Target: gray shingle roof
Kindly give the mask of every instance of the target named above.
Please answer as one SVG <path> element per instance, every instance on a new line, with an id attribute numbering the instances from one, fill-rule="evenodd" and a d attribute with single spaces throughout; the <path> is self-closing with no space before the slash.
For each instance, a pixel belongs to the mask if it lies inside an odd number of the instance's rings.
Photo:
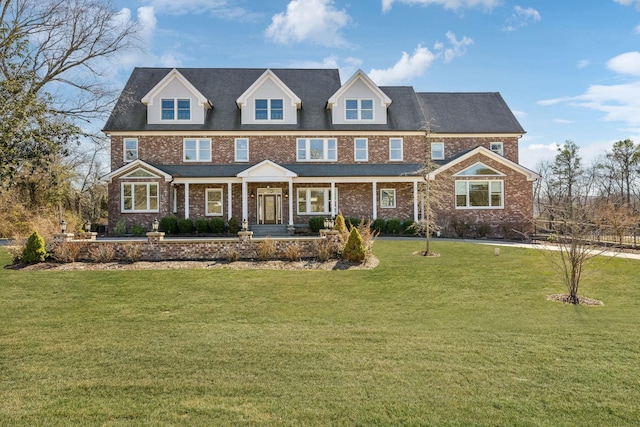
<path id="1" fill-rule="evenodd" d="M 316 164 L 285 164 L 281 166 L 294 172 L 303 177 L 344 177 L 407 176 L 414 175 L 423 166 L 419 164 Z M 171 175 L 175 178 L 191 178 L 206 177 L 221 178 L 232 177 L 255 165 L 225 165 L 165 165 L 153 164 L 153 166 Z"/>
<path id="2" fill-rule="evenodd" d="M 431 131 L 437 133 L 526 133 L 513 114 L 499 92 L 473 93 L 454 93 L 420 92 L 416 94 Z"/>
<path id="3" fill-rule="evenodd" d="M 326 108 L 327 101 L 341 86 L 338 69 L 271 69 L 302 101 L 302 107 L 298 112 L 297 124 L 275 126 L 266 124 L 243 125 L 236 101 L 267 69 L 193 68 L 178 68 L 179 72 L 213 104 L 214 108 L 209 110 L 202 125 L 188 124 L 170 125 L 170 130 L 199 130 L 244 131 L 276 130 L 307 131 L 328 130 L 381 131 L 390 130 L 407 131 L 423 129 L 428 119 L 432 119 L 431 127 L 434 132 L 473 133 L 525 133 L 513 115 L 499 93 L 416 93 L 411 86 L 389 86 L 379 87 L 393 100 L 387 112 L 387 125 L 332 124 L 331 111 Z M 147 124 L 146 107 L 140 100 L 170 72 L 171 68 L 135 68 L 124 88 L 110 117 L 104 127 L 104 131 L 148 131 L 167 130 L 167 124 Z"/>

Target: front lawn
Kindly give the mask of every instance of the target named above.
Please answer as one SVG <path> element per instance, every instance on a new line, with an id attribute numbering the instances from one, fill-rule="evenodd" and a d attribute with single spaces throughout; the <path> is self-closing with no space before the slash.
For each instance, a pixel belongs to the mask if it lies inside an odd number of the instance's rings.
<path id="1" fill-rule="evenodd" d="M 547 294 L 565 292 L 557 275 L 537 251 L 503 247 L 497 257 L 492 246 L 436 241 L 432 246 L 442 257 L 429 259 L 412 254 L 423 249 L 423 241 L 377 241 L 374 251 L 381 261 L 377 269 L 360 271 L 165 270 L 153 271 L 0 271 L 0 425 L 110 425 L 263 425 L 267 426 L 336 425 L 549 425 L 640 425 L 640 260 L 596 259 L 596 270 L 588 272 L 579 293 L 605 302 L 599 307 L 570 306 L 544 300 Z M 10 262 L 7 252 L 0 247 L 0 266 Z"/>

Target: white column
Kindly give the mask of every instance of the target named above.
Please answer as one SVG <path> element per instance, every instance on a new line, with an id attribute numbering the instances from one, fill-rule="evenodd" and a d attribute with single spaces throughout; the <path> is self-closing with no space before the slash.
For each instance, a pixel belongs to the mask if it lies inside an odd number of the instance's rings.
<path id="1" fill-rule="evenodd" d="M 377 218 L 377 182 L 373 180 L 372 185 L 372 193 L 373 211 L 372 220 L 376 220 Z"/>
<path id="2" fill-rule="evenodd" d="M 289 224 L 287 225 L 293 226 L 294 224 L 293 218 L 294 214 L 293 208 L 294 209 L 293 201 L 294 197 L 293 190 L 293 183 L 291 178 L 290 177 L 288 184 L 288 192 L 289 196 L 288 200 L 289 208 Z"/>
<path id="3" fill-rule="evenodd" d="M 335 189 L 336 189 L 335 185 L 335 181 L 331 181 L 331 217 L 335 217 L 337 215 L 336 208 L 336 193 Z"/>
<path id="4" fill-rule="evenodd" d="M 418 182 L 414 180 L 413 186 L 414 206 L 414 221 L 418 221 L 419 220 L 418 215 L 418 207 L 419 209 L 418 202 Z"/>
<path id="5" fill-rule="evenodd" d="M 243 180 L 242 183 L 242 216 L 241 221 L 247 219 L 248 221 L 248 212 L 247 191 L 247 182 Z"/>
<path id="6" fill-rule="evenodd" d="M 187 181 L 185 184 L 185 218 L 188 219 L 190 214 L 189 209 L 189 184 Z"/>
<path id="7" fill-rule="evenodd" d="M 228 182 L 227 187 L 228 201 L 228 205 L 227 209 L 228 213 L 227 218 L 230 219 L 232 215 L 232 183 L 230 182 Z"/>

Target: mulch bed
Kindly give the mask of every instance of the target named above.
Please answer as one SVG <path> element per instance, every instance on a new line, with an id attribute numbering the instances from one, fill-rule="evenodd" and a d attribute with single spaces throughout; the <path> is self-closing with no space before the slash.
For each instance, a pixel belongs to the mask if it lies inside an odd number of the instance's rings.
<path id="1" fill-rule="evenodd" d="M 578 305 L 595 306 L 601 306 L 605 304 L 602 301 L 578 295 Z M 547 300 L 559 302 L 567 304 L 571 304 L 570 297 L 568 294 L 552 294 L 545 296 Z"/>

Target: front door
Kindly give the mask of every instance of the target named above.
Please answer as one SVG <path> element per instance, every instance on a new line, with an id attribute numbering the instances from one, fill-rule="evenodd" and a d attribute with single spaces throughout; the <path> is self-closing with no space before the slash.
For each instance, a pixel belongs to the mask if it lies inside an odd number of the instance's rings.
<path id="1" fill-rule="evenodd" d="M 266 194 L 263 196 L 264 216 L 264 224 L 277 224 L 276 194 Z"/>

